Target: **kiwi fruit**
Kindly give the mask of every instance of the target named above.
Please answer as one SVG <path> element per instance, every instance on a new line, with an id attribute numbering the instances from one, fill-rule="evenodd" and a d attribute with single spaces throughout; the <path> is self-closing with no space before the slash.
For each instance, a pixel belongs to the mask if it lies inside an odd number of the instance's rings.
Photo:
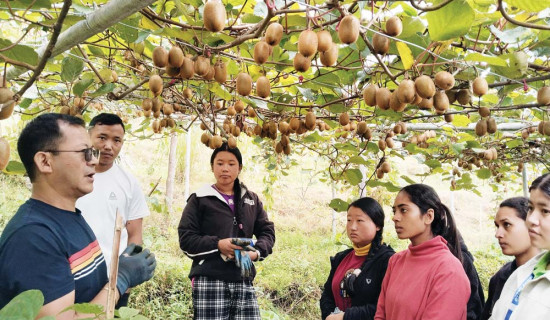
<path id="1" fill-rule="evenodd" d="M 225 83 L 227 79 L 227 68 L 225 63 L 220 59 L 218 59 L 215 64 L 214 66 L 214 70 L 215 72 L 214 77 L 215 81 L 221 84 Z"/>
<path id="2" fill-rule="evenodd" d="M 357 127 L 356 131 L 358 135 L 362 135 L 367 131 L 368 127 L 365 121 L 359 121 L 361 122 L 357 123 Z"/>
<path id="3" fill-rule="evenodd" d="M 235 148 L 237 145 L 236 139 L 235 138 L 230 136 L 227 140 L 228 147 L 231 148 Z M 237 127 L 236 127 L 237 129 L 239 128 Z"/>
<path id="4" fill-rule="evenodd" d="M 237 100 L 234 105 L 234 108 L 237 113 L 242 113 L 244 111 L 245 105 L 243 101 L 239 100 Z"/>
<path id="5" fill-rule="evenodd" d="M 213 144 L 215 148 L 218 148 L 222 146 L 223 142 L 222 137 L 218 135 L 214 135 L 211 140 L 213 141 Z"/>
<path id="6" fill-rule="evenodd" d="M 546 121 L 544 122 L 543 131 L 545 135 L 550 135 L 550 121 Z"/>
<path id="7" fill-rule="evenodd" d="M 386 141 L 384 139 L 380 139 L 378 142 L 378 146 L 381 151 L 384 151 L 386 148 Z"/>
<path id="8" fill-rule="evenodd" d="M 224 100 L 216 100 L 214 105 L 216 110 L 219 110 L 223 108 L 224 104 Z"/>
<path id="9" fill-rule="evenodd" d="M 236 115 L 236 111 L 234 107 L 235 106 L 230 106 L 228 107 L 226 112 L 228 116 L 234 116 Z"/>
<path id="10" fill-rule="evenodd" d="M 484 106 L 483 106 L 481 107 L 480 107 L 478 111 L 481 117 L 486 117 L 490 116 L 491 112 L 489 108 Z"/>
<path id="11" fill-rule="evenodd" d="M 421 100 L 421 102 L 417 104 L 420 109 L 422 109 L 429 110 L 433 108 L 433 96 L 432 98 L 426 99 L 425 98 Z"/>
<path id="12" fill-rule="evenodd" d="M 163 106 L 163 112 L 165 116 L 170 116 L 173 112 L 173 108 L 172 104 L 166 103 L 164 103 Z"/>
<path id="13" fill-rule="evenodd" d="M 378 86 L 374 84 L 370 84 L 364 88 L 363 91 L 363 98 L 365 102 L 366 105 L 371 106 L 375 106 L 376 104 L 376 94 L 378 87 Z"/>
<path id="14" fill-rule="evenodd" d="M 13 113 L 16 103 L 14 100 L 10 100 L 8 101 L 2 105 L 1 103 L 0 106 L 0 120 L 3 120 L 9 118 Z"/>
<path id="15" fill-rule="evenodd" d="M 259 97 L 265 98 L 269 97 L 270 93 L 270 82 L 268 78 L 264 76 L 260 76 L 257 80 L 256 85 L 256 92 Z"/>
<path id="16" fill-rule="evenodd" d="M 453 114 L 445 113 L 444 116 L 444 120 L 448 123 L 452 123 L 453 119 L 454 121 L 454 116 Z"/>
<path id="17" fill-rule="evenodd" d="M 497 127 L 495 119 L 493 117 L 489 117 L 488 119 L 487 117 L 487 133 L 492 134 L 493 134 L 497 131 Z"/>
<path id="18" fill-rule="evenodd" d="M 145 111 L 151 110 L 152 108 L 152 100 L 149 98 L 145 98 L 142 102 L 142 109 Z"/>
<path id="19" fill-rule="evenodd" d="M 339 121 L 340 125 L 345 126 L 349 124 L 350 122 L 349 114 L 346 112 L 342 112 L 339 117 Z"/>
<path id="20" fill-rule="evenodd" d="M 194 64 L 194 71 L 197 75 L 202 77 L 206 75 L 210 72 L 210 60 L 207 58 L 203 56 L 198 56 L 195 61 Z"/>
<path id="21" fill-rule="evenodd" d="M 377 169 L 376 170 L 376 175 L 378 179 L 382 179 L 384 176 L 384 172 L 379 168 Z"/>
<path id="22" fill-rule="evenodd" d="M 116 71 L 114 70 L 112 70 L 111 73 L 111 78 L 113 83 L 119 82 L 118 81 L 118 75 Z"/>
<path id="23" fill-rule="evenodd" d="M 393 132 L 396 134 L 401 134 L 401 132 L 402 128 L 400 123 L 399 123 L 395 124 L 395 125 L 393 129 Z"/>
<path id="24" fill-rule="evenodd" d="M 243 96 L 247 96 L 251 93 L 252 89 L 252 80 L 249 74 L 245 73 L 246 72 L 242 72 L 238 74 L 236 81 L 236 88 L 238 93 Z"/>
<path id="25" fill-rule="evenodd" d="M 158 75 L 152 75 L 149 80 L 149 88 L 152 93 L 156 96 L 160 95 L 163 89 L 163 83 L 162 78 Z"/>
<path id="26" fill-rule="evenodd" d="M 318 42 L 317 36 L 315 32 L 311 30 L 305 30 L 300 33 L 298 40 L 298 49 L 299 53 L 305 57 L 311 57 L 317 52 Z"/>
<path id="27" fill-rule="evenodd" d="M 483 78 L 482 77 L 478 77 L 473 81 L 472 88 L 473 92 L 476 96 L 480 97 L 484 95 L 488 92 L 488 85 L 487 81 Z"/>
<path id="28" fill-rule="evenodd" d="M 330 49 L 324 52 L 320 52 L 320 60 L 323 65 L 327 67 L 332 66 L 337 62 L 338 54 L 338 45 L 334 43 L 332 43 Z"/>
<path id="29" fill-rule="evenodd" d="M 391 166 L 388 161 L 387 163 L 386 161 L 381 164 L 380 169 L 382 172 L 387 173 L 391 172 Z"/>
<path id="30" fill-rule="evenodd" d="M 304 56 L 299 52 L 295 55 L 293 62 L 294 68 L 299 72 L 303 72 L 307 71 L 310 67 L 311 63 L 310 59 Z"/>
<path id="31" fill-rule="evenodd" d="M 442 111 L 442 112 L 446 111 L 449 107 L 449 101 L 447 95 L 443 92 L 445 91 L 437 91 L 433 98 L 433 104 L 436 111 Z"/>
<path id="32" fill-rule="evenodd" d="M 435 77 L 435 81 L 434 81 L 436 86 L 443 90 L 448 90 L 454 87 L 455 81 L 454 76 L 450 73 L 446 71 L 440 71 L 436 73 Z"/>
<path id="33" fill-rule="evenodd" d="M 168 66 L 178 68 L 182 65 L 184 57 L 183 52 L 178 46 L 172 46 L 168 53 Z"/>
<path id="34" fill-rule="evenodd" d="M 329 50 L 331 48 L 332 44 L 332 37 L 329 31 L 327 30 L 322 30 L 318 32 L 317 31 L 318 44 L 317 51 L 321 52 L 325 52 Z"/>
<path id="35" fill-rule="evenodd" d="M 260 136 L 262 132 L 262 130 L 261 126 L 257 125 L 256 125 L 253 130 L 253 132 L 256 136 Z"/>
<path id="36" fill-rule="evenodd" d="M 269 57 L 269 54 L 270 48 L 269 44 L 264 41 L 258 41 L 254 47 L 253 57 L 255 62 L 261 65 L 267 61 Z"/>
<path id="37" fill-rule="evenodd" d="M 191 99 L 193 94 L 193 91 L 189 88 L 185 88 L 183 91 L 183 96 L 187 99 Z"/>
<path id="38" fill-rule="evenodd" d="M 160 112 L 161 107 L 161 103 L 159 99 L 156 97 L 150 100 L 152 100 L 152 109 L 151 109 L 153 113 L 158 112 Z"/>
<path id="39" fill-rule="evenodd" d="M 288 145 L 290 144 L 290 140 L 288 136 L 286 135 L 282 135 L 280 141 L 281 145 L 284 146 Z"/>
<path id="40" fill-rule="evenodd" d="M 204 132 L 201 136 L 201 142 L 206 145 L 208 146 L 209 142 L 211 138 L 211 136 L 208 132 Z"/>
<path id="41" fill-rule="evenodd" d="M 193 77 L 194 73 L 194 62 L 188 57 L 184 57 L 182 63 L 180 67 L 180 77 L 184 79 L 190 79 Z"/>
<path id="42" fill-rule="evenodd" d="M 386 29 L 386 34 L 395 37 L 400 35 L 402 31 L 403 27 L 401 20 L 397 16 L 393 16 L 386 22 L 385 31 Z"/>
<path id="43" fill-rule="evenodd" d="M 249 106 L 248 109 L 247 114 L 248 112 L 248 116 L 251 118 L 255 118 L 256 117 L 256 113 L 254 109 L 254 108 Z"/>
<path id="44" fill-rule="evenodd" d="M 403 134 L 407 133 L 407 126 L 405 122 L 400 122 L 398 123 L 401 127 L 401 134 Z"/>
<path id="45" fill-rule="evenodd" d="M 153 132 L 155 133 L 159 133 L 160 131 L 160 121 L 158 120 L 154 120 L 151 125 L 152 125 Z"/>
<path id="46" fill-rule="evenodd" d="M 288 144 L 283 147 L 283 151 L 285 155 L 289 155 L 291 152 L 290 144 Z"/>
<path id="47" fill-rule="evenodd" d="M 545 86 L 541 88 L 540 88 L 537 93 L 537 102 L 541 105 L 546 105 L 550 104 L 550 86 Z"/>
<path id="48" fill-rule="evenodd" d="M 280 154 L 281 153 L 283 152 L 284 146 L 280 143 L 282 142 L 278 142 L 275 146 L 275 149 L 276 153 Z"/>
<path id="49" fill-rule="evenodd" d="M 457 95 L 458 91 L 456 90 L 446 90 L 445 93 L 447 96 L 450 104 L 453 104 L 457 99 Z"/>
<path id="50" fill-rule="evenodd" d="M 297 118 L 291 118 L 289 123 L 291 130 L 296 131 L 300 128 L 300 120 Z"/>
<path id="51" fill-rule="evenodd" d="M 153 50 L 153 52 L 152 56 L 154 65 L 160 68 L 161 68 L 165 67 L 168 63 L 168 53 L 163 47 L 159 46 Z"/>
<path id="52" fill-rule="evenodd" d="M 386 88 L 382 87 L 383 88 L 379 88 L 376 92 L 376 104 L 380 109 L 384 110 L 388 110 L 390 107 L 390 98 L 392 93 Z"/>
<path id="53" fill-rule="evenodd" d="M 544 129 L 545 121 L 540 121 L 538 125 L 538 130 L 539 134 L 543 134 L 542 135 L 544 134 Z"/>
<path id="54" fill-rule="evenodd" d="M 153 115 L 154 118 L 159 118 L 161 115 L 160 109 L 159 111 L 154 112 Z"/>
<path id="55" fill-rule="evenodd" d="M 429 99 L 435 95 L 435 85 L 433 81 L 429 76 L 425 75 L 422 75 L 417 78 L 416 78 L 414 83 L 414 87 L 416 91 L 419 96 L 425 99 Z"/>
<path id="56" fill-rule="evenodd" d="M 390 95 L 389 106 L 389 107 L 393 110 L 397 112 L 402 112 L 405 108 L 407 104 L 400 101 L 398 95 L 397 90 L 396 90 Z"/>
<path id="57" fill-rule="evenodd" d="M 281 24 L 277 23 L 271 23 L 267 28 L 265 34 L 265 41 L 271 46 L 275 46 L 279 44 L 282 38 L 283 32 L 283 27 Z"/>
<path id="58" fill-rule="evenodd" d="M 403 103 L 407 104 L 412 103 L 415 99 L 416 92 L 415 91 L 415 84 L 412 80 L 406 79 L 402 81 L 401 82 L 396 90 L 397 94 L 397 97 L 401 103 Z"/>
<path id="59" fill-rule="evenodd" d="M 471 95 L 469 90 L 467 89 L 462 89 L 458 91 L 456 95 L 456 99 L 459 103 L 461 105 L 469 105 L 471 101 Z"/>
<path id="60" fill-rule="evenodd" d="M 522 130 L 521 135 L 523 139 L 527 139 L 528 138 L 530 134 L 528 130 Z"/>
<path id="61" fill-rule="evenodd" d="M 236 137 L 238 137 L 240 135 L 241 131 L 239 127 L 237 126 L 232 126 L 231 130 L 231 134 Z"/>
<path id="62" fill-rule="evenodd" d="M 221 1 L 213 0 L 209 0 L 204 6 L 203 17 L 204 21 L 204 25 L 206 29 L 212 32 L 217 32 L 221 31 L 225 27 L 226 17 L 226 10 L 224 6 Z"/>
<path id="63" fill-rule="evenodd" d="M 166 74 L 171 77 L 179 77 L 180 73 L 180 68 L 176 67 L 167 66 L 165 67 L 166 71 Z"/>
<path id="64" fill-rule="evenodd" d="M 475 132 L 477 136 L 484 136 L 486 133 L 487 135 L 487 120 L 485 119 L 480 119 L 476 124 L 475 128 Z"/>
<path id="65" fill-rule="evenodd" d="M 386 36 L 376 33 L 375 33 L 372 38 L 372 43 L 375 53 L 380 54 L 385 54 L 389 51 L 390 41 Z"/>
<path id="66" fill-rule="evenodd" d="M 276 122 L 272 121 L 271 120 L 268 124 L 268 130 L 271 136 L 277 133 L 278 127 Z"/>
<path id="67" fill-rule="evenodd" d="M 278 127 L 279 131 L 284 135 L 288 133 L 290 128 L 289 124 L 285 121 L 281 121 L 280 123 L 279 121 Z"/>
<path id="68" fill-rule="evenodd" d="M 358 19 L 354 16 L 350 14 L 344 17 L 340 22 L 338 29 L 338 37 L 342 43 L 347 44 L 355 43 L 359 35 L 359 31 L 360 23 Z"/>
<path id="69" fill-rule="evenodd" d="M 143 110 L 143 115 L 148 118 L 151 116 L 151 110 L 145 110 L 144 112 Z"/>
<path id="70" fill-rule="evenodd" d="M 305 125 L 308 130 L 312 130 L 315 128 L 316 122 L 316 118 L 315 114 L 311 111 L 310 111 L 306 114 L 305 121 Z"/>
<path id="71" fill-rule="evenodd" d="M 388 136 L 385 140 L 386 144 L 387 147 L 393 149 L 394 147 L 394 142 L 392 138 Z"/>

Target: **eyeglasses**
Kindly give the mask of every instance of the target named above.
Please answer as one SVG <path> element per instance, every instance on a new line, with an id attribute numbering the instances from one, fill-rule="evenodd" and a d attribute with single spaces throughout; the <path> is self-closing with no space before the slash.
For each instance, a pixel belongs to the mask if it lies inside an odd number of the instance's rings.
<path id="1" fill-rule="evenodd" d="M 84 157 L 86 162 L 90 162 L 94 158 L 100 159 L 99 158 L 100 154 L 100 150 L 91 147 L 86 149 L 71 151 L 73 150 L 45 150 L 45 152 L 57 153 L 60 152 L 79 152 L 84 153 Z"/>

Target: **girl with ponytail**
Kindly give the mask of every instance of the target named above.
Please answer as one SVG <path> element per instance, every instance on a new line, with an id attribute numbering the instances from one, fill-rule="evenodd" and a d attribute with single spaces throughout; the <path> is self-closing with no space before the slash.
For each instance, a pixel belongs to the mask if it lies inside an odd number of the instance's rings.
<path id="1" fill-rule="evenodd" d="M 405 320 L 421 319 L 426 320 L 436 319 L 463 320 L 467 319 L 467 305 L 470 295 L 470 283 L 461 262 L 464 258 L 460 237 L 453 217 L 448 208 L 442 204 L 434 189 L 424 184 L 414 184 L 403 188 L 396 197 L 393 208 L 394 215 L 392 219 L 399 239 L 410 239 L 409 248 L 396 254 L 390 259 L 377 306 L 376 320 L 394 319 Z"/>
<path id="2" fill-rule="evenodd" d="M 198 320 L 222 319 L 260 320 L 260 313 L 252 281 L 256 273 L 252 261 L 261 261 L 271 254 L 275 239 L 274 225 L 269 219 L 257 195 L 240 183 L 238 176 L 242 168 L 242 157 L 238 148 L 230 148 L 225 141 L 220 148 L 215 149 L 211 157 L 210 164 L 216 180 L 214 184 L 204 186 L 189 197 L 178 228 L 180 247 L 193 262 L 189 276 L 192 282 L 192 292 L 194 315 L 193 319 Z"/>
<path id="3" fill-rule="evenodd" d="M 355 201 L 349 205 L 347 213 L 347 222 L 346 227 L 347 235 L 353 244 L 353 248 L 342 251 L 331 258 L 331 270 L 328 278 L 324 286 L 324 290 L 320 300 L 321 311 L 323 320 L 372 320 L 374 316 L 383 278 L 386 271 L 389 258 L 395 253 L 390 247 L 382 243 L 382 238 L 385 216 L 382 208 L 376 200 L 368 197 L 364 197 Z"/>

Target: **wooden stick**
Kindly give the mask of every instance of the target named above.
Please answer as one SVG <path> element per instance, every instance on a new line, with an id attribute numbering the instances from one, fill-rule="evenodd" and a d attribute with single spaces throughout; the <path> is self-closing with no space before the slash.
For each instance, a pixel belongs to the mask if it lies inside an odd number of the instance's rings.
<path id="1" fill-rule="evenodd" d="M 112 253 L 112 257 L 110 269 L 110 274 L 108 286 L 108 292 L 106 310 L 106 319 L 113 319 L 116 302 L 116 289 L 118 270 L 119 252 L 121 233 L 123 226 L 123 222 L 122 218 L 117 208 L 116 215 Z M 121 295 L 125 293 L 120 293 Z"/>

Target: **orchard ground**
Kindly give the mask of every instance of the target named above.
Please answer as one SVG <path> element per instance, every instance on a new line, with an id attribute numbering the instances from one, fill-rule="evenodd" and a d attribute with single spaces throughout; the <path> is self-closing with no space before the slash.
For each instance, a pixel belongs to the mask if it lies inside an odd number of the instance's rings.
<path id="1" fill-rule="evenodd" d="M 256 264 L 258 274 L 255 282 L 263 319 L 319 319 L 318 300 L 329 270 L 329 257 L 344 248 L 348 242 L 345 233 L 345 212 L 335 213 L 335 235 L 333 235 L 333 211 L 327 204 L 335 197 L 348 201 L 358 198 L 357 188 L 345 187 L 326 179 L 326 160 L 312 153 L 290 155 L 298 164 L 284 170 L 277 168 L 268 170 L 261 149 L 248 138 L 241 136 L 237 142 L 243 154 L 244 166 L 240 178 L 252 190 L 258 193 L 276 227 L 277 239 L 273 254 L 263 262 Z M 192 314 L 190 281 L 187 277 L 191 262 L 181 251 L 178 243 L 177 226 L 186 200 L 184 194 L 184 177 L 186 140 L 184 135 L 178 136 L 176 180 L 172 213 L 167 213 L 164 201 L 170 139 L 166 137 L 154 140 L 139 140 L 129 134 L 121 156 L 121 164 L 135 175 L 141 181 L 143 190 L 147 195 L 156 183 L 160 181 L 149 199 L 151 216 L 145 219 L 144 242 L 156 255 L 159 263 L 154 279 L 134 290 L 129 304 L 151 319 L 189 319 Z M 407 157 L 401 163 L 392 163 L 393 170 L 389 177 L 400 187 L 408 184 L 398 176 L 405 175 L 417 182 L 427 183 L 437 190 L 444 203 L 453 208 L 460 230 L 476 259 L 475 263 L 486 290 L 489 279 L 509 258 L 502 255 L 496 243 L 492 218 L 500 201 L 506 197 L 521 195 L 520 180 L 505 193 L 494 194 L 491 187 L 482 180 L 474 180 L 482 197 L 470 191 L 450 191 L 450 181 L 443 181 L 439 175 L 430 176 L 422 180 L 416 175 L 427 171 L 427 167 L 421 165 L 412 157 Z M 0 175 L 0 206 L 3 210 L 0 216 L 0 231 L 17 208 L 30 195 L 27 179 L 20 176 Z M 204 184 L 214 182 L 209 163 L 211 150 L 200 143 L 200 130 L 192 129 L 191 134 L 190 192 Z M 383 203 L 386 215 L 385 240 L 398 251 L 406 248 L 409 242 L 396 239 L 391 218 L 391 207 L 395 194 L 383 189 L 372 189 L 365 192 Z M 279 166 L 288 165 L 288 158 L 281 156 Z"/>

